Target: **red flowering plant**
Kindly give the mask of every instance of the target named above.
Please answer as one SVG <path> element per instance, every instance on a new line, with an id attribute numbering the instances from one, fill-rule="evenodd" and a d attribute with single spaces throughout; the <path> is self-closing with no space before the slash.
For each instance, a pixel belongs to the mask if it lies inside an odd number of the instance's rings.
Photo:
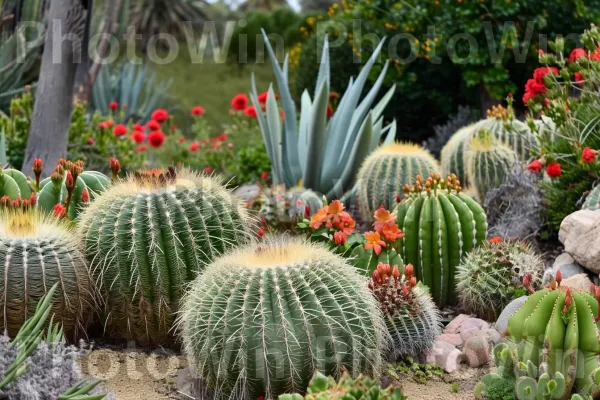
<path id="1" fill-rule="evenodd" d="M 552 228 L 558 230 L 564 217 L 578 209 L 596 181 L 600 180 L 600 163 L 597 156 L 597 151 L 600 147 L 600 122 L 598 115 L 600 108 L 600 31 L 593 25 L 580 36 L 582 47 L 566 51 L 564 40 L 560 38 L 550 43 L 551 52 L 540 51 L 539 60 L 541 67 L 537 69 L 525 88 L 524 101 L 528 107 L 530 116 L 529 123 L 531 129 L 537 133 L 540 145 L 534 152 L 535 160 L 528 165 L 529 170 L 539 173 L 543 172 L 551 179 L 542 183 L 546 207 L 546 216 Z"/>

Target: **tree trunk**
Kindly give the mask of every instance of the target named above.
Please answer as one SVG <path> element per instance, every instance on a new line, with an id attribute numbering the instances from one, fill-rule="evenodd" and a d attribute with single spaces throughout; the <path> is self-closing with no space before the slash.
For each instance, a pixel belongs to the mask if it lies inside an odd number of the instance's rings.
<path id="1" fill-rule="evenodd" d="M 487 110 L 489 110 L 494 106 L 501 103 L 492 97 L 492 96 L 483 84 L 480 84 L 480 100 L 481 118 L 487 118 Z"/>
<path id="2" fill-rule="evenodd" d="M 73 103 L 73 90 L 77 64 L 81 59 L 81 41 L 86 23 L 86 11 L 82 5 L 82 0 L 51 0 L 47 31 L 32 119 L 31 128 L 25 153 L 24 163 L 22 168 L 24 173 L 31 174 L 31 166 L 35 158 L 40 158 L 44 164 L 44 176 L 48 176 L 52 171 L 59 158 L 66 156 L 70 121 Z"/>

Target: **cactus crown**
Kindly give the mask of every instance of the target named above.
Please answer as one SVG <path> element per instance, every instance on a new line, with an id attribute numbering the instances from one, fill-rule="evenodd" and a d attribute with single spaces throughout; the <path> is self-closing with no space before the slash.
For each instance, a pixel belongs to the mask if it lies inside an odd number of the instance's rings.
<path id="1" fill-rule="evenodd" d="M 470 148 L 477 151 L 482 152 L 488 152 L 493 150 L 496 143 L 496 141 L 492 134 L 488 129 L 483 128 L 478 131 L 476 135 L 473 139 L 470 144 Z"/>
<path id="2" fill-rule="evenodd" d="M 62 222 L 53 216 L 33 210 L 28 210 L 8 208 L 0 211 L 0 234 L 6 239 L 17 238 L 22 239 L 37 236 L 60 236 L 65 238 L 74 243 L 76 242 L 75 237 L 72 233 L 67 224 Z M 56 227 L 67 228 L 66 232 Z"/>
<path id="3" fill-rule="evenodd" d="M 177 172 L 174 166 L 170 166 L 165 170 L 161 169 L 141 170 L 136 171 L 133 175 L 133 179 L 139 184 L 143 186 L 154 187 L 166 187 L 169 185 L 174 185 L 177 181 Z"/>
<path id="4" fill-rule="evenodd" d="M 433 157 L 430 153 L 418 145 L 406 142 L 396 142 L 390 144 L 384 145 L 377 149 L 373 154 L 378 153 L 385 153 L 396 154 L 400 153 L 407 154 L 418 154 L 424 156 L 428 156 L 437 163 Z"/>
<path id="5" fill-rule="evenodd" d="M 487 111 L 487 117 L 490 118 L 494 118 L 500 120 L 507 120 L 508 118 L 508 109 L 504 107 L 501 105 L 495 105 L 497 106 L 492 106 L 492 108 L 488 110 Z"/>
<path id="6" fill-rule="evenodd" d="M 446 180 L 442 180 L 441 175 L 432 173 L 424 182 L 423 179 L 419 174 L 416 179 L 416 184 L 412 186 L 405 185 L 403 189 L 406 194 L 415 193 L 419 193 L 426 191 L 429 196 L 436 193 L 439 191 L 445 191 L 449 192 L 460 193 L 462 189 L 460 182 L 455 174 L 449 175 Z"/>

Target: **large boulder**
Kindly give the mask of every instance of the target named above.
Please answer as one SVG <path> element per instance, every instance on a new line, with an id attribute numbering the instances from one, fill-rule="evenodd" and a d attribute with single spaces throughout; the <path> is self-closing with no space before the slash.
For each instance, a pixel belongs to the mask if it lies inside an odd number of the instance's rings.
<path id="1" fill-rule="evenodd" d="M 569 287 L 573 289 L 584 291 L 589 291 L 592 283 L 587 274 L 577 274 L 566 279 L 562 279 L 561 286 Z"/>
<path id="2" fill-rule="evenodd" d="M 488 363 L 490 360 L 492 348 L 492 343 L 486 336 L 473 336 L 466 341 L 463 346 L 463 352 L 464 358 L 469 367 L 476 368 Z"/>
<path id="3" fill-rule="evenodd" d="M 509 318 L 521 307 L 523 303 L 527 300 L 528 296 L 522 296 L 510 302 L 504 309 L 497 320 L 495 324 L 495 329 L 502 335 L 506 330 Z"/>
<path id="4" fill-rule="evenodd" d="M 581 210 L 567 216 L 562 222 L 559 233 L 559 239 L 564 246 L 566 252 L 570 254 L 576 262 L 580 264 L 595 274 L 600 274 L 600 210 L 593 211 L 589 210 Z"/>

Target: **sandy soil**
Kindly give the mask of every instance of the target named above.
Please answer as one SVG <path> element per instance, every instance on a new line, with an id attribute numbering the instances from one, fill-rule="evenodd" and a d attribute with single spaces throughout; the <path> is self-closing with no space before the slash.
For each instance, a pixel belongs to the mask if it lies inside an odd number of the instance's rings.
<path id="1" fill-rule="evenodd" d="M 469 368 L 463 365 L 461 369 L 450 374 L 446 374 L 440 377 L 435 377 L 428 380 L 426 384 L 422 384 L 409 380 L 402 380 L 403 391 L 408 400 L 455 400 L 474 399 L 473 395 L 475 386 L 485 374 L 489 373 L 489 368 L 486 367 L 478 369 Z M 453 384 L 458 384 L 458 392 L 454 393 L 452 389 Z"/>

